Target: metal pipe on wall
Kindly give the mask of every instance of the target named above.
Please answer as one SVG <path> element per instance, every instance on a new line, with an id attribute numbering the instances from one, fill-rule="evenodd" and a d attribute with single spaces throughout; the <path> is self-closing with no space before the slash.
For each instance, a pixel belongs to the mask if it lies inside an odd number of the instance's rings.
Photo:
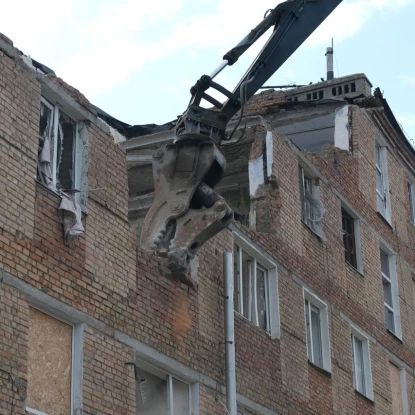
<path id="1" fill-rule="evenodd" d="M 226 373 L 226 389 L 227 407 L 229 415 L 237 415 L 236 390 L 236 375 L 235 352 L 234 323 L 234 308 L 233 297 L 234 293 L 233 262 L 233 254 L 230 252 L 224 252 L 224 280 L 225 314 L 225 351 Z"/>

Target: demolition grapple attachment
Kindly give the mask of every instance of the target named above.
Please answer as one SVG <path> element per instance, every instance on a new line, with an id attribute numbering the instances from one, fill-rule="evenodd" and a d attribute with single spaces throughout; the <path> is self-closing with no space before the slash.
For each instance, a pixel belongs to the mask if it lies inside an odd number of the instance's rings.
<path id="1" fill-rule="evenodd" d="M 141 236 L 141 244 L 145 249 L 153 251 L 159 256 L 168 259 L 168 266 L 173 273 L 181 274 L 186 271 L 190 261 L 195 255 L 198 249 L 209 239 L 226 227 L 230 222 L 233 215 L 231 210 L 223 198 L 212 189 L 220 181 L 225 165 L 225 160 L 222 152 L 213 141 L 201 135 L 191 134 L 180 136 L 180 141 L 157 150 L 153 156 L 153 169 L 155 192 L 154 201 L 146 216 Z"/>

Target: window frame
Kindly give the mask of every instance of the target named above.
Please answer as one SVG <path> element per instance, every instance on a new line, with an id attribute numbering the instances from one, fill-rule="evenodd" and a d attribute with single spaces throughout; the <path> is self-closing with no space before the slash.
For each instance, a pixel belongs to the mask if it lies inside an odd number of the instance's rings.
<path id="1" fill-rule="evenodd" d="M 365 336 L 359 331 L 353 327 L 351 327 L 351 347 L 352 357 L 353 379 L 353 383 L 355 391 L 356 391 L 369 399 L 369 400 L 374 401 L 373 385 L 372 376 L 370 354 L 370 348 L 369 339 Z M 356 366 L 355 339 L 361 342 L 362 346 L 363 372 L 364 388 L 364 392 L 358 389 L 356 377 L 357 373 Z"/>
<path id="2" fill-rule="evenodd" d="M 400 383 L 399 385 L 401 390 L 402 410 L 403 410 L 402 415 L 409 415 L 409 406 L 407 390 L 406 373 L 406 371 L 404 367 L 403 367 L 397 362 L 391 359 L 390 361 L 389 359 L 389 364 L 395 366 L 399 371 L 399 377 Z"/>
<path id="3" fill-rule="evenodd" d="M 325 209 L 321 201 L 320 197 L 319 186 L 315 184 L 316 178 L 306 172 L 306 171 L 300 164 L 299 169 L 299 177 L 301 212 L 301 219 L 306 226 L 316 235 L 322 240 L 325 240 L 325 237 L 323 229 L 323 220 Z M 318 225 L 313 222 L 317 222 L 317 217 L 313 207 L 306 197 L 306 191 L 317 198 L 322 208 L 323 212 Z"/>
<path id="4" fill-rule="evenodd" d="M 82 205 L 83 210 L 86 210 L 86 199 L 85 195 L 79 195 L 87 184 L 82 182 L 85 180 L 81 176 L 86 175 L 87 167 L 83 152 L 88 150 L 87 137 L 87 133 L 81 133 L 85 128 L 84 124 L 80 118 L 74 115 L 74 111 L 66 111 L 66 106 L 62 106 L 48 99 L 42 93 L 40 102 L 52 111 L 52 126 L 50 130 L 49 138 L 53 147 L 53 152 L 51 164 L 52 183 L 48 188 L 55 192 L 59 192 L 60 189 L 57 188 L 58 176 L 59 175 L 57 163 L 57 150 L 59 122 L 59 114 L 61 113 L 74 122 L 75 128 L 74 148 L 72 154 L 73 180 L 73 189 L 61 189 L 64 190 L 78 190 L 75 193 L 75 200 Z M 39 180 L 39 173 L 37 173 L 37 178 L 42 184 L 46 185 L 42 179 Z"/>
<path id="5" fill-rule="evenodd" d="M 260 249 L 255 246 L 252 241 L 234 232 L 233 237 L 234 254 L 237 253 L 234 259 L 237 267 L 234 277 L 234 311 L 260 328 L 257 314 L 254 319 L 249 319 L 243 313 L 243 277 L 242 272 L 237 272 L 243 268 L 241 263 L 242 255 L 242 250 L 254 260 L 252 266 L 254 271 L 252 275 L 254 282 L 253 286 L 254 290 L 253 295 L 256 301 L 256 288 L 257 290 L 256 277 L 258 268 L 266 271 L 267 284 L 265 284 L 267 293 L 266 309 L 268 313 L 267 326 L 266 332 L 270 335 L 272 339 L 276 339 L 280 337 L 280 323 L 279 302 L 278 279 L 277 264 L 267 255 L 262 253 Z M 238 309 L 237 307 L 236 299 L 238 303 Z M 254 309 L 259 310 L 256 306 Z"/>
<path id="6" fill-rule="evenodd" d="M 386 145 L 381 144 L 380 142 L 376 141 L 375 146 L 375 160 L 376 182 L 376 190 L 377 210 L 385 219 L 391 225 L 391 207 L 390 203 L 389 180 L 388 172 L 387 155 L 387 150 Z M 378 189 L 378 182 L 377 178 L 378 173 L 380 176 L 380 181 L 382 185 L 382 189 Z"/>
<path id="7" fill-rule="evenodd" d="M 343 216 L 343 211 L 353 222 L 353 233 L 355 253 L 356 261 L 356 265 L 354 265 L 345 258 L 345 262 L 357 270 L 361 274 L 363 275 L 363 265 L 362 246 L 360 226 L 360 219 L 347 208 L 343 205 L 341 206 L 342 222 L 342 230 L 343 246 L 344 244 L 344 239 Z M 343 248 L 346 250 L 346 247 Z"/>
<path id="8" fill-rule="evenodd" d="M 173 380 L 176 380 L 188 386 L 189 396 L 189 415 L 195 414 L 199 414 L 198 391 L 198 384 L 188 380 L 181 376 L 173 373 L 169 371 L 148 363 L 140 359 L 136 359 L 136 369 L 138 373 L 140 373 L 140 369 L 148 373 L 161 379 L 166 379 L 167 387 L 167 404 L 169 415 L 174 412 L 173 405 L 174 394 L 173 389 Z M 140 389 L 140 387 L 136 385 L 136 405 L 138 400 L 137 394 Z M 136 379 L 137 383 L 141 379 Z M 138 411 L 138 407 L 136 407 L 136 412 Z"/>
<path id="9" fill-rule="evenodd" d="M 411 181 L 408 180 L 408 191 L 409 205 L 410 217 L 410 221 L 415 227 L 415 183 Z"/>
<path id="10" fill-rule="evenodd" d="M 306 343 L 307 357 L 310 363 L 331 374 L 331 358 L 330 337 L 330 333 L 328 317 L 328 309 L 327 304 L 318 297 L 305 288 L 303 288 L 303 299 L 305 323 Z M 321 366 L 315 362 L 313 354 L 314 353 L 312 345 L 312 337 L 313 337 L 311 324 L 311 305 L 319 310 L 319 320 L 320 332 L 322 365 Z M 308 320 L 310 324 L 310 329 L 308 329 Z M 307 302 L 308 304 L 308 310 L 307 307 Z M 310 354 L 310 349 L 311 351 L 311 357 Z"/>
<path id="11" fill-rule="evenodd" d="M 396 257 L 392 251 L 385 246 L 386 245 L 381 244 L 380 246 L 379 255 L 381 267 L 380 272 L 382 280 L 383 290 L 385 290 L 384 285 L 385 285 L 384 281 L 390 284 L 391 292 L 391 296 L 392 306 L 386 303 L 384 298 L 383 300 L 384 306 L 393 313 L 394 330 L 392 330 L 386 326 L 386 313 L 385 316 L 385 327 L 387 331 L 391 333 L 399 339 L 402 340 L 401 322 L 400 314 L 399 291 L 397 276 L 396 265 Z M 388 267 L 389 275 L 386 275 L 382 270 L 381 255 L 382 251 L 387 257 L 388 263 Z"/>
<path id="12" fill-rule="evenodd" d="M 72 327 L 72 347 L 71 354 L 72 352 L 71 375 L 71 387 L 70 396 L 71 404 L 70 415 L 76 415 L 83 406 L 83 385 L 82 387 L 83 377 L 84 341 L 84 323 L 80 323 L 68 320 L 60 316 L 59 316 L 38 304 L 30 302 L 29 307 L 41 312 L 52 318 Z M 25 405 L 25 409 L 29 414 L 38 415 L 52 415 L 40 411 L 34 408 L 31 408 Z"/>

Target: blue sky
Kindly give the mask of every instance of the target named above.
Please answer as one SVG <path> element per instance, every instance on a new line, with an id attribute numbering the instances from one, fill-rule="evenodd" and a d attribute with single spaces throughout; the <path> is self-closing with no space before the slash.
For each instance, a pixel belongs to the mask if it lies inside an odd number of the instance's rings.
<path id="1" fill-rule="evenodd" d="M 221 62 L 223 54 L 247 34 L 262 18 L 265 11 L 276 6 L 281 0 L 257 0 L 253 2 L 230 0 L 154 0 L 150 1 L 114 0 L 66 0 L 63 4 L 52 0 L 16 0 L 2 7 L 0 18 L 0 32 L 11 38 L 18 49 L 55 70 L 58 75 L 85 94 L 90 101 L 121 120 L 133 124 L 163 123 L 174 119 L 185 110 L 190 97 L 189 88 L 203 74 L 208 74 Z M 415 58 L 413 42 L 415 38 L 415 0 L 344 0 L 337 9 L 267 83 L 276 85 L 290 83 L 306 84 L 325 76 L 325 49 L 334 37 L 335 49 L 335 77 L 364 72 L 375 86 L 380 87 L 399 121 L 408 135 L 415 141 Z M 260 48 L 259 44 L 243 56 L 233 67 L 226 69 L 216 80 L 231 90 L 245 71 Z"/>

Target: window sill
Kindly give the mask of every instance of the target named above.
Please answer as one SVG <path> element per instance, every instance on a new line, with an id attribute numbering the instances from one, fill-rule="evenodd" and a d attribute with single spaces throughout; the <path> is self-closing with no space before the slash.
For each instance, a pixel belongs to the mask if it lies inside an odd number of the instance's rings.
<path id="1" fill-rule="evenodd" d="M 355 394 L 360 397 L 361 397 L 367 401 L 371 404 L 374 405 L 374 399 L 370 397 L 369 397 L 355 389 Z"/>
<path id="2" fill-rule="evenodd" d="M 345 261 L 346 266 L 352 271 L 358 275 L 358 276 L 363 278 L 365 277 L 363 273 L 361 272 L 355 267 L 349 263 L 350 262 Z"/>
<path id="3" fill-rule="evenodd" d="M 333 376 L 331 375 L 333 374 L 329 371 L 319 366 L 318 366 L 312 362 L 308 359 L 308 365 L 317 370 L 323 374 L 329 377 Z"/>
<path id="4" fill-rule="evenodd" d="M 377 210 L 377 215 L 383 220 L 385 224 L 392 229 L 393 229 L 393 227 L 391 221 L 383 215 L 378 211 Z"/>
<path id="5" fill-rule="evenodd" d="M 399 337 L 399 336 L 389 329 L 386 328 L 386 331 L 395 339 L 402 344 L 404 343 L 402 338 Z"/>
<path id="6" fill-rule="evenodd" d="M 53 190 L 37 179 L 35 177 L 35 180 L 36 184 L 40 186 L 52 194 L 60 198 L 61 200 L 62 196 L 57 190 Z M 88 216 L 88 212 L 86 207 L 82 205 L 80 205 L 81 207 L 81 212 L 83 216 Z"/>
<path id="7" fill-rule="evenodd" d="M 240 313 L 238 311 L 234 310 L 234 315 L 238 316 L 240 319 L 256 329 L 256 330 L 260 330 L 260 332 L 268 335 L 272 340 L 277 339 L 276 337 L 274 338 L 272 334 L 268 331 L 257 325 L 246 317 Z"/>
<path id="8" fill-rule="evenodd" d="M 323 238 L 317 233 L 302 219 L 301 220 L 302 224 L 314 235 L 315 235 L 316 238 L 318 238 L 319 242 L 323 242 Z"/>

